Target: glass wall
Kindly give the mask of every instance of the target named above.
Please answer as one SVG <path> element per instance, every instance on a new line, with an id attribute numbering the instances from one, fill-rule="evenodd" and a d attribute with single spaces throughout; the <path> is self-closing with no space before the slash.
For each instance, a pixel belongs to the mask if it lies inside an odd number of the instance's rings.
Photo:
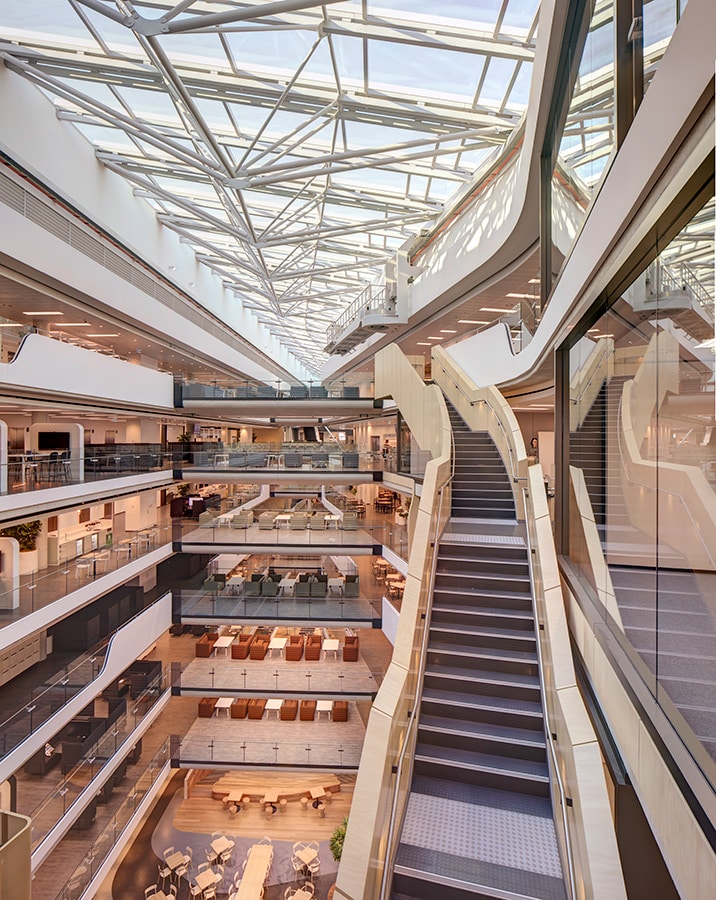
<path id="1" fill-rule="evenodd" d="M 716 428 L 714 345 L 714 202 L 713 197 L 616 301 L 597 319 L 570 351 L 570 456 L 569 557 L 585 588 L 598 599 L 604 619 L 630 655 L 645 682 L 712 783 L 716 784 Z"/>
<path id="2" fill-rule="evenodd" d="M 656 71 L 676 27 L 687 4 L 687 0 L 643 0 L 643 36 L 644 90 L 646 91 Z"/>
<path id="3" fill-rule="evenodd" d="M 615 46 L 614 31 L 614 0 L 601 0 L 595 4 L 582 52 L 576 81 L 559 147 L 557 163 L 553 173 L 552 205 L 553 235 L 558 267 L 568 252 L 580 227 L 614 147 Z"/>

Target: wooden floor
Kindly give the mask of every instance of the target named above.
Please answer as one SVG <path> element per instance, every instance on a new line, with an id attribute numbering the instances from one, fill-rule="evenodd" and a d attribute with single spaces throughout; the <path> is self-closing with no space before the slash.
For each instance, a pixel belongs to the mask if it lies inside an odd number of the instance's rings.
<path id="1" fill-rule="evenodd" d="M 222 831 L 229 835 L 250 838 L 266 835 L 277 841 L 316 840 L 327 840 L 335 828 L 349 813 L 355 785 L 355 776 L 343 775 L 337 777 L 342 787 L 325 807 L 323 818 L 310 804 L 306 810 L 297 799 L 289 801 L 284 812 L 276 812 L 267 820 L 261 803 L 253 802 L 233 818 L 222 802 L 211 797 L 212 785 L 223 773 L 217 772 L 194 787 L 190 799 L 183 800 L 174 820 L 174 827 L 181 831 L 210 834 L 216 831 Z M 241 772 L 241 783 L 252 795 L 261 794 L 266 789 L 282 790 L 290 782 L 288 777 L 317 784 L 322 778 L 317 772 L 304 776 L 294 772 L 292 776 L 283 774 Z"/>

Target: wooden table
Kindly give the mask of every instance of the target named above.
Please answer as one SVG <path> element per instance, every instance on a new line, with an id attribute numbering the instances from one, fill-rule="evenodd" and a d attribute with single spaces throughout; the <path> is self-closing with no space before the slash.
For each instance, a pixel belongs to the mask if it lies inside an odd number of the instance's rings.
<path id="1" fill-rule="evenodd" d="M 311 787 L 310 786 L 309 790 L 312 800 L 319 799 L 325 796 L 325 791 L 322 785 L 315 785 Z"/>
<path id="2" fill-rule="evenodd" d="M 234 843 L 224 836 L 220 836 L 220 837 L 211 842 L 211 847 L 218 858 L 225 850 L 233 849 Z"/>
<path id="3" fill-rule="evenodd" d="M 258 844 L 250 848 L 240 886 L 234 900 L 259 900 L 264 883 L 269 872 L 274 848 L 270 845 Z"/>
<path id="4" fill-rule="evenodd" d="M 244 796 L 248 796 L 245 790 L 231 790 L 225 798 L 226 804 L 241 804 Z"/>
<path id="5" fill-rule="evenodd" d="M 195 880 L 196 884 L 204 891 L 209 887 L 214 886 L 220 880 L 220 876 L 210 868 L 209 868 L 197 874 Z"/>
<path id="6" fill-rule="evenodd" d="M 181 851 L 176 851 L 164 860 L 166 864 L 172 871 L 177 868 L 185 862 L 185 856 Z"/>
<path id="7" fill-rule="evenodd" d="M 318 852 L 312 847 L 304 847 L 296 853 L 296 857 L 307 867 L 318 856 Z"/>

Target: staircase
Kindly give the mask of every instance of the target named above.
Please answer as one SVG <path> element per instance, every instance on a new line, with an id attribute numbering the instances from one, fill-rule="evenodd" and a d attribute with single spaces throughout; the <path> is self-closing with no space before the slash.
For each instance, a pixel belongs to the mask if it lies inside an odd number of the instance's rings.
<path id="1" fill-rule="evenodd" d="M 411 790 L 394 867 L 393 899 L 452 900 L 505 897 L 564 899 L 565 893 L 552 815 L 527 550 L 516 516 L 509 476 L 489 435 L 470 432 L 455 410 L 449 407 L 455 442 L 455 471 L 451 522 L 439 545 Z"/>

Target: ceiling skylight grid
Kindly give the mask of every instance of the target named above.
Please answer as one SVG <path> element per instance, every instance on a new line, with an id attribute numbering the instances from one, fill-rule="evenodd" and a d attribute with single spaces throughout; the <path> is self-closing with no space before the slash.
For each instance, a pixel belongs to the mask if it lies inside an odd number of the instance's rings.
<path id="1" fill-rule="evenodd" d="M 162 223 L 175 230 L 253 313 L 313 372 L 321 365 L 325 328 L 370 284 L 380 283 L 384 264 L 407 238 L 435 220 L 444 204 L 509 137 L 527 106 L 539 0 L 447 0 L 438 7 L 426 0 L 338 0 L 243 0 L 133 3 L 123 0 L 25 0 L 3 14 L 3 33 L 13 41 L 2 46 L 5 62 L 51 95 L 59 116 L 68 120 L 95 146 L 98 159 L 130 182 L 136 194 L 150 203 Z"/>

